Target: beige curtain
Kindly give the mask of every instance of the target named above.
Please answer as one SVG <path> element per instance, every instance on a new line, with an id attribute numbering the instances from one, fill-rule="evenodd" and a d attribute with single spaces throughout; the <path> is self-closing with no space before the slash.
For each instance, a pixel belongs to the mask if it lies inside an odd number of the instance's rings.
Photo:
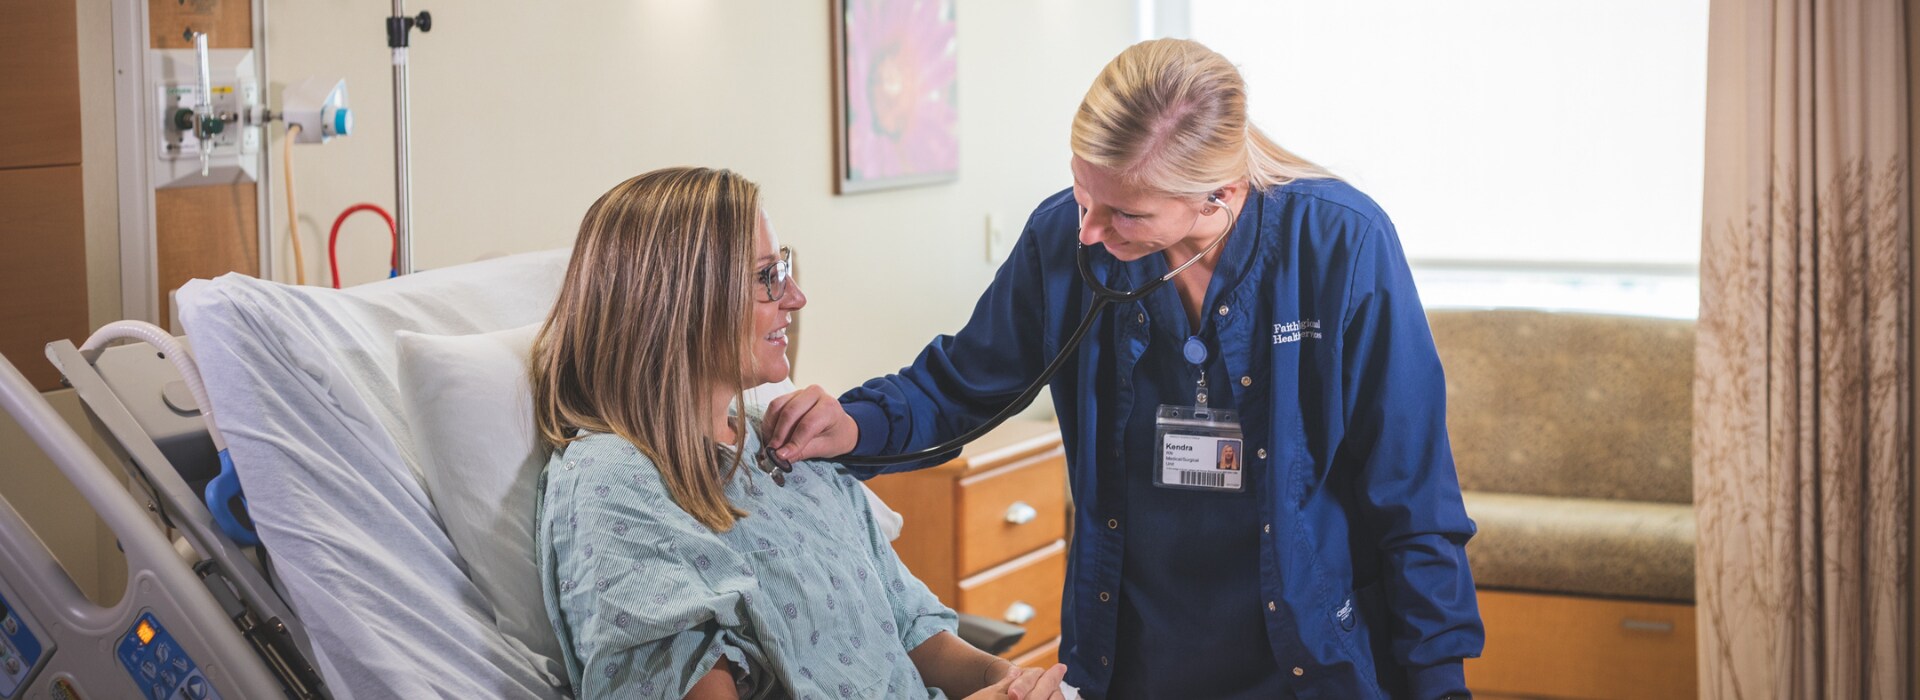
<path id="1" fill-rule="evenodd" d="M 1908 576 L 1911 517 L 1911 205 L 1908 184 L 1908 89 L 1905 16 L 1900 0 L 1711 0 L 1707 167 L 1695 401 L 1695 496 L 1699 530 L 1697 590 L 1701 695 L 1707 698 L 1910 698 L 1911 580 Z"/>

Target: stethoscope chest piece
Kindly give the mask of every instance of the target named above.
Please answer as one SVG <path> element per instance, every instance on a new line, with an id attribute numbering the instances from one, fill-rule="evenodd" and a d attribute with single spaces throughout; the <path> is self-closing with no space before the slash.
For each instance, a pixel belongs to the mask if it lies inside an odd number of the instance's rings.
<path id="1" fill-rule="evenodd" d="M 786 474 L 793 472 L 793 465 L 779 456 L 777 452 L 763 442 L 760 447 L 760 457 L 767 466 L 763 469 L 771 478 L 776 485 L 783 487 L 786 483 Z"/>

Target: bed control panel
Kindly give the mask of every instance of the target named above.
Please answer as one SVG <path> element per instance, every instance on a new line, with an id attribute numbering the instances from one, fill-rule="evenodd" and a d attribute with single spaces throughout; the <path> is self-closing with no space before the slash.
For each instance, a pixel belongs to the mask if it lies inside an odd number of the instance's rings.
<path id="1" fill-rule="evenodd" d="M 220 700 L 220 696 L 186 652 L 149 611 L 142 614 L 121 640 L 116 655 L 147 700 Z"/>
<path id="2" fill-rule="evenodd" d="M 37 668 L 46 651 L 40 641 L 31 630 L 23 610 L 12 605 L 4 596 L 0 596 L 0 698 L 16 698 L 22 696 L 22 690 Z"/>

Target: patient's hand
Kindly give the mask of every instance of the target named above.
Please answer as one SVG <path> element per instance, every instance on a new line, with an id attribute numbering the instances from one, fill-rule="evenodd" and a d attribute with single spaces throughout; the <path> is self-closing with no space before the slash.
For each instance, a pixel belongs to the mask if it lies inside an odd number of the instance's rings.
<path id="1" fill-rule="evenodd" d="M 842 455 L 851 452 L 858 442 L 859 428 L 836 399 L 816 384 L 776 398 L 768 405 L 763 425 L 768 434 L 764 437 L 782 459 L 789 462 Z"/>

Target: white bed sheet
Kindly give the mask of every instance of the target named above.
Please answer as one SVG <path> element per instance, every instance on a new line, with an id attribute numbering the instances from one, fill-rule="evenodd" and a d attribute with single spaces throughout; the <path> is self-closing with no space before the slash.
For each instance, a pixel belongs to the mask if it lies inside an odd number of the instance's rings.
<path id="1" fill-rule="evenodd" d="M 282 285 L 237 275 L 190 283 L 179 295 L 182 317 L 261 538 L 273 555 L 276 577 L 314 644 L 316 664 L 336 698 L 454 697 L 565 698 L 559 680 L 535 668 L 493 625 L 489 604 L 465 574 L 465 565 L 441 527 L 424 490 L 398 391 L 396 330 L 445 335 L 488 332 L 537 322 L 550 309 L 567 261 L 566 251 L 546 251 L 437 270 L 342 291 Z"/>

